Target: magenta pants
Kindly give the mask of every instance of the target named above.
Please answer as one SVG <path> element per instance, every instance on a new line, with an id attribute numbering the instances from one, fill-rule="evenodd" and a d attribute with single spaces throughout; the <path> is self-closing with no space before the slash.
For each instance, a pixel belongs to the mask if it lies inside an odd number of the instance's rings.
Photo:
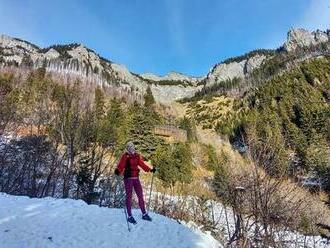
<path id="1" fill-rule="evenodd" d="M 124 182 L 126 194 L 126 205 L 128 216 L 132 216 L 132 195 L 133 187 L 138 199 L 138 203 L 140 208 L 142 212 L 142 214 L 145 214 L 146 213 L 144 200 L 143 197 L 143 192 L 141 184 L 139 178 L 128 178 L 124 179 Z"/>

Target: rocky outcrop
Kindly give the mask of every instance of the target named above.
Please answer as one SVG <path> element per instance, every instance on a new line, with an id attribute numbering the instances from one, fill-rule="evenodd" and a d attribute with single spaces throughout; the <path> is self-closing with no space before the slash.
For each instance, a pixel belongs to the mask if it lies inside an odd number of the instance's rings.
<path id="1" fill-rule="evenodd" d="M 268 59 L 272 57 L 271 53 L 260 51 L 255 51 L 245 55 L 235 58 L 230 59 L 222 63 L 215 65 L 208 74 L 204 81 L 205 81 L 205 85 L 209 86 L 227 80 L 231 80 L 235 78 L 239 78 L 243 79 L 247 78 L 251 75 L 252 71 L 258 68 Z M 320 44 L 325 43 L 330 41 L 330 31 L 326 32 L 318 30 L 314 32 L 310 32 L 304 29 L 293 29 L 288 32 L 287 40 L 284 44 L 283 47 L 286 51 L 290 52 L 295 50 L 300 47 L 307 47 Z"/>
<path id="2" fill-rule="evenodd" d="M 245 68 L 245 74 L 249 74 L 252 73 L 253 70 L 260 67 L 260 66 L 264 61 L 267 57 L 265 55 L 261 54 L 262 55 L 257 55 L 250 58 L 246 61 Z"/>
<path id="3" fill-rule="evenodd" d="M 151 89 L 152 91 L 154 96 L 157 96 L 158 100 L 159 101 L 163 103 L 169 103 L 179 99 L 192 97 L 198 90 L 202 89 L 203 86 L 192 86 L 172 85 L 161 85 L 153 84 L 151 85 Z"/>
<path id="4" fill-rule="evenodd" d="M 242 78 L 245 76 L 244 69 L 246 64 L 246 60 L 243 60 L 243 61 L 227 63 L 223 63 L 216 65 L 208 75 L 207 78 L 207 84 L 209 85 L 217 83 L 225 80 L 232 79 L 235 77 Z"/>
<path id="5" fill-rule="evenodd" d="M 287 36 L 287 40 L 284 44 L 284 49 L 289 52 L 293 51 L 298 48 L 301 47 L 307 47 L 318 44 L 328 42 L 330 39 L 328 33 L 318 30 L 314 32 L 311 32 L 305 29 L 293 29 L 289 31 Z"/>
<path id="6" fill-rule="evenodd" d="M 1 47 L 8 48 L 16 47 L 19 52 L 23 52 L 24 54 L 24 51 L 33 53 L 37 53 L 39 51 L 39 47 L 36 46 L 28 42 L 14 38 L 10 37 L 6 35 L 0 35 L 0 43 Z"/>
<path id="7" fill-rule="evenodd" d="M 213 68 L 207 76 L 205 80 L 206 81 L 206 85 L 211 85 L 227 80 L 231 80 L 235 78 L 239 78 L 243 79 L 250 75 L 252 71 L 260 66 L 268 56 L 261 54 L 257 54 L 255 55 L 250 57 L 248 56 L 244 59 L 227 63 L 226 62 L 218 64 L 215 66 Z"/>
<path id="8" fill-rule="evenodd" d="M 194 77 L 190 77 L 186 75 L 176 72 L 171 72 L 164 76 L 160 76 L 150 73 L 141 74 L 140 76 L 145 79 L 155 81 L 157 82 L 162 81 L 184 81 L 194 83 L 198 82 L 203 79 L 202 78 Z"/>
<path id="9" fill-rule="evenodd" d="M 50 59 L 48 60 L 59 58 L 60 55 L 61 54 L 54 49 L 52 48 L 50 49 L 44 54 L 45 58 Z"/>

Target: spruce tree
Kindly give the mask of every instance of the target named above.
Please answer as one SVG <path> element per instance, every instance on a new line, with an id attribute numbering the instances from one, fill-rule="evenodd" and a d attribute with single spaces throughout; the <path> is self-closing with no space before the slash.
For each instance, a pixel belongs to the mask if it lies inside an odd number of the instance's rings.
<path id="1" fill-rule="evenodd" d="M 155 153 L 152 157 L 152 164 L 158 168 L 158 176 L 162 181 L 165 186 L 174 186 L 176 182 L 187 183 L 191 182 L 192 178 L 192 170 L 193 168 L 191 151 L 189 145 L 184 143 L 178 143 L 164 146 L 159 146 Z"/>
<path id="2" fill-rule="evenodd" d="M 161 123 L 161 117 L 152 109 L 147 108 L 139 106 L 140 105 L 134 104 L 130 109 L 128 113 L 129 117 L 128 130 L 128 139 L 134 142 L 139 152 L 141 152 L 148 160 L 156 149 L 158 145 L 161 145 L 164 141 L 153 133 L 155 125 Z"/>
<path id="3" fill-rule="evenodd" d="M 105 112 L 105 98 L 104 93 L 100 87 L 99 86 L 95 89 L 94 100 L 95 116 L 97 119 L 101 119 L 104 116 Z"/>
<path id="4" fill-rule="evenodd" d="M 189 142 L 196 142 L 197 140 L 197 133 L 195 123 L 190 119 L 186 117 L 185 117 L 181 119 L 179 123 L 179 127 L 187 131 L 187 138 Z"/>
<path id="5" fill-rule="evenodd" d="M 148 86 L 146 92 L 144 96 L 144 106 L 148 108 L 152 107 L 155 103 L 155 100 L 151 90 L 150 86 Z"/>
<path id="6" fill-rule="evenodd" d="M 130 119 L 129 115 L 125 113 L 121 106 L 120 102 L 116 99 L 112 99 L 109 107 L 107 111 L 105 119 L 103 124 L 104 130 L 104 134 L 106 138 L 108 143 L 114 146 L 116 153 L 120 152 L 124 149 L 125 143 L 128 139 Z"/>

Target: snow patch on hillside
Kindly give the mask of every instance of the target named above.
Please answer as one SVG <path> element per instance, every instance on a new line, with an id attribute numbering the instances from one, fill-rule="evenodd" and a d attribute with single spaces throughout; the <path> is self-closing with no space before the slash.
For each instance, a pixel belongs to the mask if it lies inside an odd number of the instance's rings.
<path id="1" fill-rule="evenodd" d="M 112 209 L 99 207 L 95 205 L 88 205 L 80 200 L 46 198 L 40 199 L 34 199 L 26 197 L 9 195 L 0 193 L 0 234 L 1 246 L 6 248 L 65 247 L 69 247 L 73 248 L 78 247 L 105 247 L 109 248 L 124 247 L 145 248 L 149 247 L 166 248 L 174 247 L 178 248 L 182 247 L 189 248 L 205 248 L 220 247 L 220 244 L 210 235 L 204 233 L 197 229 L 192 230 L 176 221 L 157 214 L 151 213 L 154 222 L 145 222 L 140 219 L 140 213 L 136 210 L 133 212 L 139 223 L 132 228 L 131 232 L 128 232 L 123 209 Z"/>

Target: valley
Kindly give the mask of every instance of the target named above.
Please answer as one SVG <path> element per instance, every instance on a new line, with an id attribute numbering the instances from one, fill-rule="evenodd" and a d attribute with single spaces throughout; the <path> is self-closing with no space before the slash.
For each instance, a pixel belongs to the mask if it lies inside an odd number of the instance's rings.
<path id="1" fill-rule="evenodd" d="M 204 232 L 209 232 L 222 246 L 247 247 L 327 247 L 330 237 L 330 56 L 330 31 L 318 31 L 312 32 L 302 29 L 289 30 L 287 41 L 279 48 L 271 50 L 260 49 L 235 58 L 230 58 L 213 66 L 208 74 L 200 77 L 192 77 L 173 72 L 161 77 L 150 73 L 141 75 L 131 72 L 125 67 L 102 57 L 82 44 L 56 45 L 46 48 L 41 48 L 26 41 L 4 35 L 0 36 L 0 191 L 9 194 L 40 198 L 47 197 L 80 199 L 88 204 L 114 208 L 122 207 L 123 203 L 120 198 L 123 188 L 117 185 L 113 171 L 127 141 L 132 141 L 147 162 L 157 167 L 154 190 L 149 202 L 152 211 L 198 227 Z M 150 189 L 151 175 L 146 173 L 142 178 L 146 193 Z M 309 180 L 318 182 L 314 185 L 303 183 Z M 170 131 L 164 135 L 165 127 Z"/>

